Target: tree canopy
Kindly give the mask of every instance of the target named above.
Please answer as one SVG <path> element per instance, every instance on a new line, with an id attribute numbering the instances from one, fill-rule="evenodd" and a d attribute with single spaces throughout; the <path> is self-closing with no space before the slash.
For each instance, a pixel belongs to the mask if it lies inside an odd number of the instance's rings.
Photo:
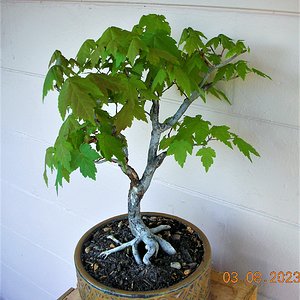
<path id="1" fill-rule="evenodd" d="M 81 46 L 75 58 L 68 59 L 57 49 L 50 58 L 49 69 L 44 82 L 43 98 L 52 90 L 58 90 L 58 109 L 63 122 L 54 145 L 46 150 L 44 179 L 48 185 L 47 169 L 56 170 L 56 188 L 62 185 L 63 179 L 69 182 L 71 173 L 78 169 L 84 177 L 95 179 L 97 170 L 94 162 L 103 160 L 116 162 L 125 169 L 128 164 L 128 152 L 126 138 L 123 133 L 126 128 L 131 127 L 134 120 L 156 123 L 162 135 L 158 150 L 174 157 L 182 168 L 188 155 L 195 153 L 200 159 L 207 172 L 216 157 L 216 151 L 208 145 L 211 140 L 217 140 L 232 149 L 236 146 L 250 161 L 252 156 L 260 156 L 252 146 L 230 130 L 228 126 L 215 126 L 201 116 L 183 116 L 190 104 L 198 98 L 206 103 L 207 95 L 212 95 L 222 101 L 231 102 L 220 87 L 220 83 L 240 78 L 244 81 L 251 72 L 263 77 L 269 77 L 262 72 L 249 66 L 248 62 L 239 57 L 250 50 L 241 39 L 236 41 L 223 34 L 209 39 L 201 32 L 190 27 L 184 29 L 178 42 L 172 38 L 170 25 L 162 15 L 150 14 L 142 17 L 137 25 L 130 31 L 115 27 L 109 27 L 98 40 L 87 39 Z M 146 103 L 150 101 L 156 106 L 161 101 L 164 93 L 171 88 L 176 88 L 183 99 L 176 113 L 160 123 L 158 119 L 153 118 L 153 107 L 147 112 Z"/>

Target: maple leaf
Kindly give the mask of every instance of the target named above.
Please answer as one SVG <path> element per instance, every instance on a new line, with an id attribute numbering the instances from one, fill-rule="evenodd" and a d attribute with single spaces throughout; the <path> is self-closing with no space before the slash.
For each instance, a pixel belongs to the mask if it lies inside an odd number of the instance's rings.
<path id="1" fill-rule="evenodd" d="M 72 155 L 72 159 L 73 167 L 76 170 L 79 166 L 81 174 L 85 177 L 88 177 L 92 179 L 96 180 L 96 174 L 97 170 L 95 164 L 95 160 L 96 160 L 101 156 L 88 144 L 82 144 L 79 149 L 80 150 L 73 151 Z"/>
<path id="2" fill-rule="evenodd" d="M 70 164 L 71 160 L 71 152 L 73 149 L 72 145 L 68 142 L 66 140 L 58 139 L 57 140 L 55 144 L 55 154 L 58 158 L 59 157 L 60 164 L 69 171 L 71 170 Z"/>
<path id="3" fill-rule="evenodd" d="M 185 140 L 180 140 L 174 139 L 172 143 L 170 145 L 167 152 L 167 155 L 174 155 L 175 160 L 176 160 L 182 168 L 186 160 L 187 154 L 192 154 L 193 147 L 192 144 Z"/>
<path id="4" fill-rule="evenodd" d="M 125 155 L 123 149 L 125 146 L 124 142 L 119 138 L 106 133 L 101 133 L 97 135 L 98 145 L 100 149 L 101 153 L 103 153 L 104 158 L 108 160 L 109 161 L 114 157 L 116 157 L 121 163 L 125 164 Z"/>
<path id="5" fill-rule="evenodd" d="M 213 126 L 210 130 L 210 132 L 214 138 L 215 137 L 218 140 L 225 144 L 227 146 L 232 149 L 232 145 L 230 141 L 232 137 L 230 132 L 227 130 L 231 129 L 227 126 Z"/>
<path id="6" fill-rule="evenodd" d="M 251 154 L 252 154 L 259 157 L 260 156 L 258 152 L 256 151 L 254 147 L 249 144 L 241 138 L 236 135 L 235 135 L 233 140 L 233 144 L 237 146 L 240 151 L 252 162 Z"/>
<path id="7" fill-rule="evenodd" d="M 103 95 L 97 86 L 92 81 L 87 78 L 83 78 L 76 76 L 67 79 L 63 85 L 58 98 L 58 105 L 59 109 L 62 119 L 64 119 L 69 106 L 72 110 L 73 114 L 77 117 L 85 120 L 89 120 L 90 122 L 94 123 L 94 110 L 96 106 L 96 101 L 92 96 L 96 97 L 103 96 Z"/>
<path id="8" fill-rule="evenodd" d="M 201 161 L 207 173 L 212 163 L 213 165 L 213 160 L 216 156 L 216 154 L 215 150 L 210 147 L 202 147 L 196 154 L 196 156 L 200 156 L 201 157 Z"/>
<path id="9" fill-rule="evenodd" d="M 54 90 L 54 87 L 56 84 L 59 89 L 62 85 L 64 80 L 63 76 L 63 72 L 62 67 L 58 65 L 53 65 L 48 71 L 45 78 L 43 88 L 43 100 L 50 90 Z"/>

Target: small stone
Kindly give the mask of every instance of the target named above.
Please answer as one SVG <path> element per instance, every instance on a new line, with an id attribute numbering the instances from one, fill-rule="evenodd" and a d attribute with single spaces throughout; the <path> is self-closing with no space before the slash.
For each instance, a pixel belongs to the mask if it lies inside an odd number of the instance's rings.
<path id="1" fill-rule="evenodd" d="M 186 260 L 188 263 L 192 263 L 193 261 L 193 260 L 189 252 L 186 248 L 182 248 L 182 251 L 185 262 Z"/>
<path id="2" fill-rule="evenodd" d="M 99 266 L 96 262 L 93 266 L 94 273 L 99 267 Z"/>
<path id="3" fill-rule="evenodd" d="M 178 262 L 171 262 L 170 266 L 173 268 L 180 270 L 181 268 L 181 264 Z"/>
<path id="4" fill-rule="evenodd" d="M 188 225 L 187 230 L 188 232 L 192 234 L 194 233 L 194 230 L 190 227 Z"/>
<path id="5" fill-rule="evenodd" d="M 188 269 L 184 271 L 184 275 L 186 276 L 190 274 L 192 272 L 190 271 L 192 270 Z"/>
<path id="6" fill-rule="evenodd" d="M 111 243 L 109 246 L 111 248 L 115 248 L 115 245 Z"/>
<path id="7" fill-rule="evenodd" d="M 173 234 L 172 237 L 173 240 L 175 240 L 179 241 L 181 239 L 181 235 L 179 234 Z"/>
<path id="8" fill-rule="evenodd" d="M 103 228 L 104 233 L 105 232 L 107 232 L 111 231 L 111 228 L 110 227 L 107 227 Z"/>
<path id="9" fill-rule="evenodd" d="M 188 265 L 191 269 L 195 269 L 193 268 L 197 267 L 197 263 L 189 263 Z"/>
<path id="10" fill-rule="evenodd" d="M 148 219 L 153 222 L 157 221 L 157 217 L 153 216 Z"/>
<path id="11" fill-rule="evenodd" d="M 170 237 L 171 235 L 170 231 L 165 231 L 163 232 L 164 236 Z"/>
<path id="12" fill-rule="evenodd" d="M 91 247 L 89 246 L 85 248 L 85 253 L 89 253 L 91 249 Z"/>

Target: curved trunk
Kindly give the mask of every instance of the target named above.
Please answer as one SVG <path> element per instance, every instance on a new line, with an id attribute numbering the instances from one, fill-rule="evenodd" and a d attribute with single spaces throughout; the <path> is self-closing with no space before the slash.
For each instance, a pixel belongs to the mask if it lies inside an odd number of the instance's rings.
<path id="1" fill-rule="evenodd" d="M 159 249 L 159 245 L 157 241 L 154 237 L 151 231 L 144 223 L 142 219 L 140 208 L 140 202 L 145 192 L 141 192 L 139 186 L 131 186 L 128 196 L 128 216 L 129 226 L 133 235 L 136 237 L 136 242 L 132 248 L 135 259 L 138 264 L 145 263 L 146 265 L 150 264 L 150 259 L 154 254 L 156 255 Z M 145 244 L 145 248 L 148 252 L 141 258 L 138 252 L 138 245 L 141 241 Z"/>
<path id="2" fill-rule="evenodd" d="M 129 191 L 128 198 L 128 216 L 129 226 L 133 235 L 135 236 L 135 242 L 133 242 L 132 247 L 133 254 L 136 261 L 139 264 L 143 263 L 147 265 L 151 264 L 150 259 L 154 254 L 156 256 L 158 252 L 160 246 L 166 254 L 172 255 L 176 253 L 176 251 L 169 242 L 160 237 L 154 234 L 161 231 L 170 229 L 170 225 L 160 225 L 154 228 L 148 228 L 145 224 L 142 219 L 140 208 L 140 202 L 144 195 L 145 191 L 143 184 L 135 186 L 131 186 Z M 138 250 L 138 245 L 141 241 L 143 242 L 147 251 L 141 260 Z"/>
<path id="3" fill-rule="evenodd" d="M 137 191 L 139 190 L 137 186 L 131 186 L 128 195 L 128 216 L 129 226 L 133 235 L 136 237 L 141 234 L 144 229 L 145 231 L 146 226 L 142 220 L 141 215 L 140 206 L 141 198 L 142 200 L 144 194 Z"/>

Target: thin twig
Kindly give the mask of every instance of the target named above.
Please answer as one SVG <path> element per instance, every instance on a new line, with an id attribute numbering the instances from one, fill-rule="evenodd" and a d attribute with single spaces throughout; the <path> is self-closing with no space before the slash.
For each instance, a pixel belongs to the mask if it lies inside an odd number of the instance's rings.
<path id="1" fill-rule="evenodd" d="M 215 55 L 216 55 L 216 53 L 212 46 L 210 46 L 210 48 Z"/>
<path id="2" fill-rule="evenodd" d="M 173 83 L 162 91 L 162 94 L 171 88 L 175 83 L 176 82 L 171 82 Z"/>

